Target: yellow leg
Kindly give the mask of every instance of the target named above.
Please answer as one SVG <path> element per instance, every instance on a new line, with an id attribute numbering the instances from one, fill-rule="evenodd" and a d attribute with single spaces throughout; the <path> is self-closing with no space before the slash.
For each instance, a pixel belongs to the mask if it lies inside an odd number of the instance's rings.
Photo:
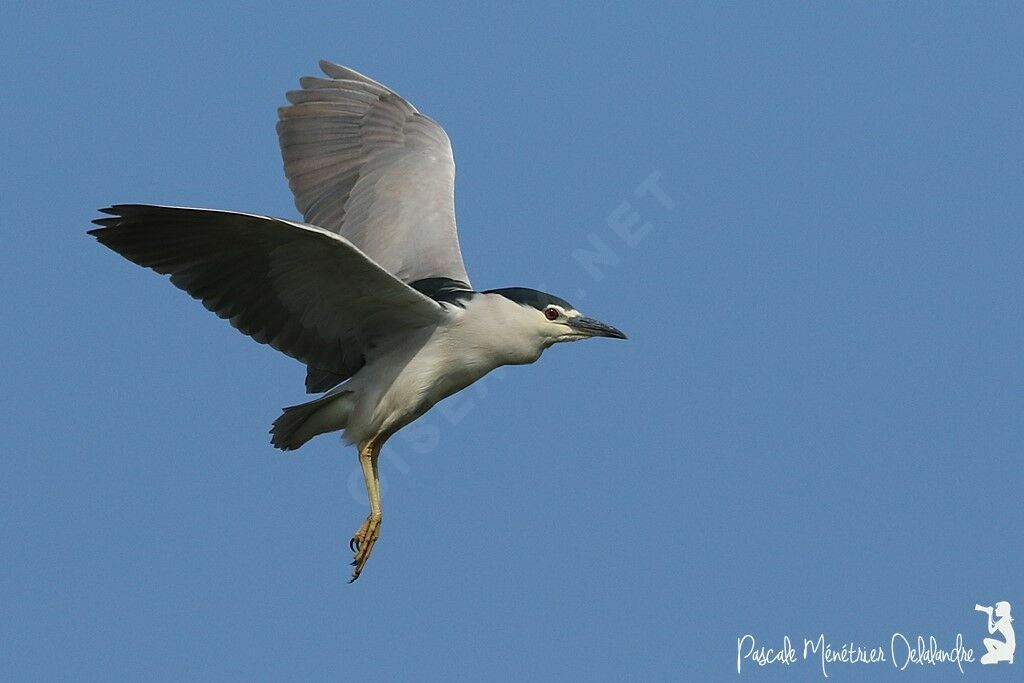
<path id="1" fill-rule="evenodd" d="M 387 437 L 378 436 L 359 444 L 359 458 L 367 489 L 370 507 L 370 514 L 355 533 L 350 541 L 350 548 L 354 553 L 353 564 L 354 568 L 350 583 L 357 579 L 370 556 L 380 533 L 382 514 L 378 467 L 378 458 L 380 450 Z"/>

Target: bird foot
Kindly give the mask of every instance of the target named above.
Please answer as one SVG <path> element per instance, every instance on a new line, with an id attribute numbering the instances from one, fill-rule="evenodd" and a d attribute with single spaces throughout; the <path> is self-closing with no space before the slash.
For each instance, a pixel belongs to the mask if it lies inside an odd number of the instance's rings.
<path id="1" fill-rule="evenodd" d="M 379 537 L 382 518 L 380 514 L 368 516 L 350 540 L 350 548 L 354 554 L 354 559 L 351 564 L 355 567 L 349 583 L 355 581 L 359 576 L 364 566 L 371 554 L 374 546 Z"/>

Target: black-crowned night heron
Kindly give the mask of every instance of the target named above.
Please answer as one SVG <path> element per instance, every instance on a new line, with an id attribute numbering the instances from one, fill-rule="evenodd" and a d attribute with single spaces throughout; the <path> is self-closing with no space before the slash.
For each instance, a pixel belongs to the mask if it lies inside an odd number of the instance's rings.
<path id="1" fill-rule="evenodd" d="M 277 128 L 286 174 L 305 223 L 259 215 L 205 209 L 142 205 L 114 205 L 89 234 L 130 261 L 162 274 L 242 332 L 307 365 L 306 392 L 327 392 L 316 400 L 284 409 L 271 428 L 273 446 L 295 450 L 317 435 L 342 429 L 345 442 L 357 445 L 371 512 L 352 537 L 353 581 L 359 576 L 379 536 L 382 516 L 377 457 L 386 439 L 437 403 L 503 365 L 532 363 L 552 344 L 595 337 L 626 338 L 618 329 L 584 316 L 563 299 L 524 287 L 473 291 L 461 258 L 454 213 L 454 161 L 448 137 L 442 128 L 388 88 L 346 67 L 321 61 L 326 78 L 301 78 L 301 89 L 287 94 L 290 105 L 280 109 Z"/>

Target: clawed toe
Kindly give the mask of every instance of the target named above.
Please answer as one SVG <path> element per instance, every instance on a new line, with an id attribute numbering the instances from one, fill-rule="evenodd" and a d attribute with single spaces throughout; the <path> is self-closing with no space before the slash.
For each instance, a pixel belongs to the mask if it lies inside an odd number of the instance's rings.
<path id="1" fill-rule="evenodd" d="M 349 584 L 357 579 L 370 556 L 380 533 L 381 515 L 372 515 L 367 518 L 356 532 L 350 541 L 350 549 L 354 554 L 354 558 L 351 564 L 354 568 Z"/>

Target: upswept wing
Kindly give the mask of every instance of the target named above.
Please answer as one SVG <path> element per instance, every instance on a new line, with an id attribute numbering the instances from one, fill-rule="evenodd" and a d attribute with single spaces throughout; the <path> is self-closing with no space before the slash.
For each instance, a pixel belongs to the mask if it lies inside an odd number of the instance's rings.
<path id="1" fill-rule="evenodd" d="M 387 271 L 406 283 L 428 278 L 449 278 L 470 285 L 458 243 L 454 211 L 454 163 L 450 142 L 444 130 L 389 88 L 345 67 L 321 60 L 320 66 L 328 78 L 308 77 L 300 79 L 302 89 L 286 94 L 291 105 L 280 109 L 277 127 L 286 174 L 297 205 L 306 222 L 342 235 Z"/>

